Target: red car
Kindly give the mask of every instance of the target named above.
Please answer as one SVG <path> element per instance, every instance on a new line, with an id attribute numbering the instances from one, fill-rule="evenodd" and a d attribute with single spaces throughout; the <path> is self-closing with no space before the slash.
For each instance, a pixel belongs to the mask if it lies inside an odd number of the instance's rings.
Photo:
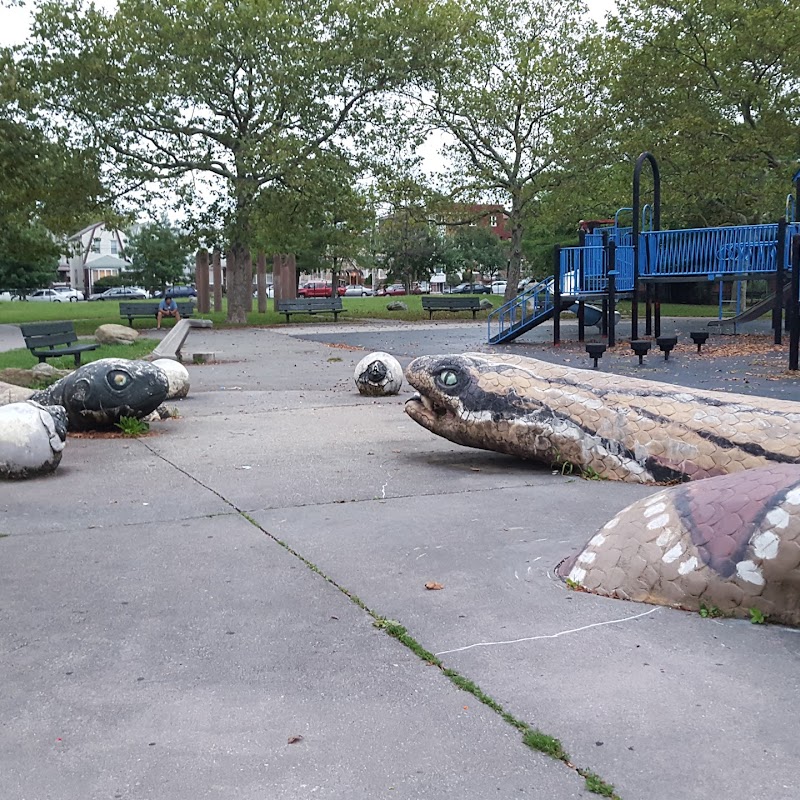
<path id="1" fill-rule="evenodd" d="M 298 289 L 297 296 L 306 298 L 313 297 L 332 297 L 331 283 L 327 281 L 313 281 L 305 284 Z M 344 296 L 345 286 L 339 286 L 336 293 L 340 296 Z"/>
<path id="2" fill-rule="evenodd" d="M 392 284 L 378 290 L 377 294 L 380 296 L 388 296 L 405 295 L 407 294 L 405 286 L 402 284 Z"/>

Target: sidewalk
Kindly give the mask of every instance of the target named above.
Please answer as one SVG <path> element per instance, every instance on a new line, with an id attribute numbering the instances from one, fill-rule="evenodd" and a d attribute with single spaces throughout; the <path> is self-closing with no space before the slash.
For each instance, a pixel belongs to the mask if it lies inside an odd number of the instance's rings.
<path id="1" fill-rule="evenodd" d="M 391 619 L 519 720 L 561 740 L 573 763 L 610 782 L 624 800 L 720 797 L 787 800 L 796 796 L 800 635 L 795 630 L 724 620 L 571 592 L 552 577 L 552 568 L 621 508 L 654 488 L 576 479 L 493 453 L 462 448 L 430 434 L 402 413 L 408 387 L 396 398 L 363 398 L 354 390 L 353 368 L 367 348 L 393 351 L 405 365 L 414 354 L 486 348 L 484 325 L 339 325 L 191 332 L 185 350 L 217 351 L 220 363 L 189 367 L 193 391 L 179 404 L 181 418 L 156 425 L 154 434 L 139 440 L 69 437 L 61 468 L 51 477 L 0 487 L 0 671 L 0 797 L 12 800 L 120 798 L 140 800 L 355 798 L 591 798 L 581 777 L 565 765 L 524 746 L 518 731 L 374 624 L 375 617 Z M 679 352 L 669 368 L 651 355 L 642 376 L 709 375 L 709 361 Z M 557 357 L 585 367 L 585 356 L 565 348 Z M 794 381 L 764 381 L 768 389 L 794 392 Z M 610 366 L 630 370 L 632 357 L 619 355 Z"/>

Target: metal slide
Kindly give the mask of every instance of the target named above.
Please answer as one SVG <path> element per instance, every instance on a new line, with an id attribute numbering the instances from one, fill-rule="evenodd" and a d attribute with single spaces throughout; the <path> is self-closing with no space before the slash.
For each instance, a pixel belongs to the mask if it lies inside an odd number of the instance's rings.
<path id="1" fill-rule="evenodd" d="M 707 323 L 707 327 L 718 327 L 722 331 L 723 327 L 732 326 L 735 335 L 737 325 L 753 321 L 770 312 L 774 306 L 775 294 L 774 292 L 763 300 L 735 316 L 721 319 L 712 320 Z M 783 294 L 783 299 L 784 303 L 789 299 L 791 291 L 791 282 L 784 285 Z"/>

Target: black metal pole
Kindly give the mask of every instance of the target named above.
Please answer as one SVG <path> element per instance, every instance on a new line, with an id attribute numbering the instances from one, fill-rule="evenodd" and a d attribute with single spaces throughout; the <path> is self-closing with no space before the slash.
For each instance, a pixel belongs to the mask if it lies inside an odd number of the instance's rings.
<path id="1" fill-rule="evenodd" d="M 553 342 L 554 346 L 560 345 L 560 331 L 561 295 L 561 272 L 560 255 L 561 249 L 560 245 L 556 245 L 554 249 L 554 261 L 553 270 L 554 274 L 553 291 L 554 316 L 553 319 Z"/>
<path id="2" fill-rule="evenodd" d="M 658 283 L 653 284 L 653 301 L 654 321 L 655 337 L 657 338 L 661 336 L 661 306 L 659 296 Z"/>
<path id="3" fill-rule="evenodd" d="M 652 336 L 652 284 L 649 282 L 645 284 L 645 336 Z"/>
<path id="4" fill-rule="evenodd" d="M 585 339 L 585 301 L 581 300 L 578 303 L 578 338 L 579 342 L 583 342 Z"/>
<path id="5" fill-rule="evenodd" d="M 775 295 L 772 313 L 772 324 L 775 344 L 779 346 L 782 342 L 785 273 L 786 247 L 786 236 L 787 220 L 784 218 L 778 221 L 776 248 L 776 264 Z"/>
<path id="6" fill-rule="evenodd" d="M 791 263 L 792 271 L 791 294 L 788 307 L 790 322 L 789 369 L 793 371 L 798 370 L 798 356 L 800 349 L 800 315 L 798 315 L 798 299 L 800 295 L 800 235 L 793 235 L 791 245 Z"/>
<path id="7" fill-rule="evenodd" d="M 653 230 L 660 230 L 660 174 L 658 165 L 654 156 L 648 152 L 643 152 L 637 159 L 634 171 L 633 184 L 633 224 L 632 228 L 633 250 L 633 292 L 631 326 L 631 339 L 638 340 L 638 303 L 639 281 L 639 230 L 641 209 L 640 204 L 640 186 L 641 170 L 645 160 L 650 162 L 653 174 L 654 185 L 653 220 Z"/>
<path id="8" fill-rule="evenodd" d="M 616 252 L 616 243 L 610 242 L 608 246 L 608 307 L 607 327 L 608 333 L 608 346 L 611 347 L 615 346 L 615 328 L 616 278 L 617 272 L 615 266 Z"/>

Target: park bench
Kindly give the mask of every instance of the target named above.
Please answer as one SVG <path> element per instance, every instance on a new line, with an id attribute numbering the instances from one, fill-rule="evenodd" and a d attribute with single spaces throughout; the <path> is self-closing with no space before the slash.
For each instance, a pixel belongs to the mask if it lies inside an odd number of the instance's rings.
<path id="1" fill-rule="evenodd" d="M 120 302 L 120 316 L 123 318 L 127 317 L 130 326 L 133 327 L 133 320 L 136 318 L 156 318 L 157 313 L 160 301 L 149 302 L 143 301 L 138 301 L 134 302 Z M 195 309 L 194 301 L 182 302 L 175 301 L 181 318 L 188 318 L 192 316 Z"/>
<path id="2" fill-rule="evenodd" d="M 304 314 L 333 313 L 335 321 L 338 321 L 338 313 L 347 313 L 343 306 L 341 297 L 334 298 L 304 298 L 277 300 L 275 302 L 275 311 L 286 315 L 286 321 L 290 322 L 290 315 L 295 314 Z"/>
<path id="3" fill-rule="evenodd" d="M 478 311 L 483 310 L 481 306 L 481 300 L 476 296 L 429 296 L 427 295 L 422 297 L 422 309 L 429 311 L 429 320 L 435 311 L 448 311 L 452 312 L 471 311 L 474 320 Z"/>
<path id="4" fill-rule="evenodd" d="M 76 345 L 78 338 L 72 321 L 55 321 L 51 322 L 26 323 L 19 326 L 27 347 L 40 363 L 49 358 L 55 358 L 73 354 L 76 368 L 80 366 L 82 353 L 96 349 L 99 344 L 90 344 Z"/>

